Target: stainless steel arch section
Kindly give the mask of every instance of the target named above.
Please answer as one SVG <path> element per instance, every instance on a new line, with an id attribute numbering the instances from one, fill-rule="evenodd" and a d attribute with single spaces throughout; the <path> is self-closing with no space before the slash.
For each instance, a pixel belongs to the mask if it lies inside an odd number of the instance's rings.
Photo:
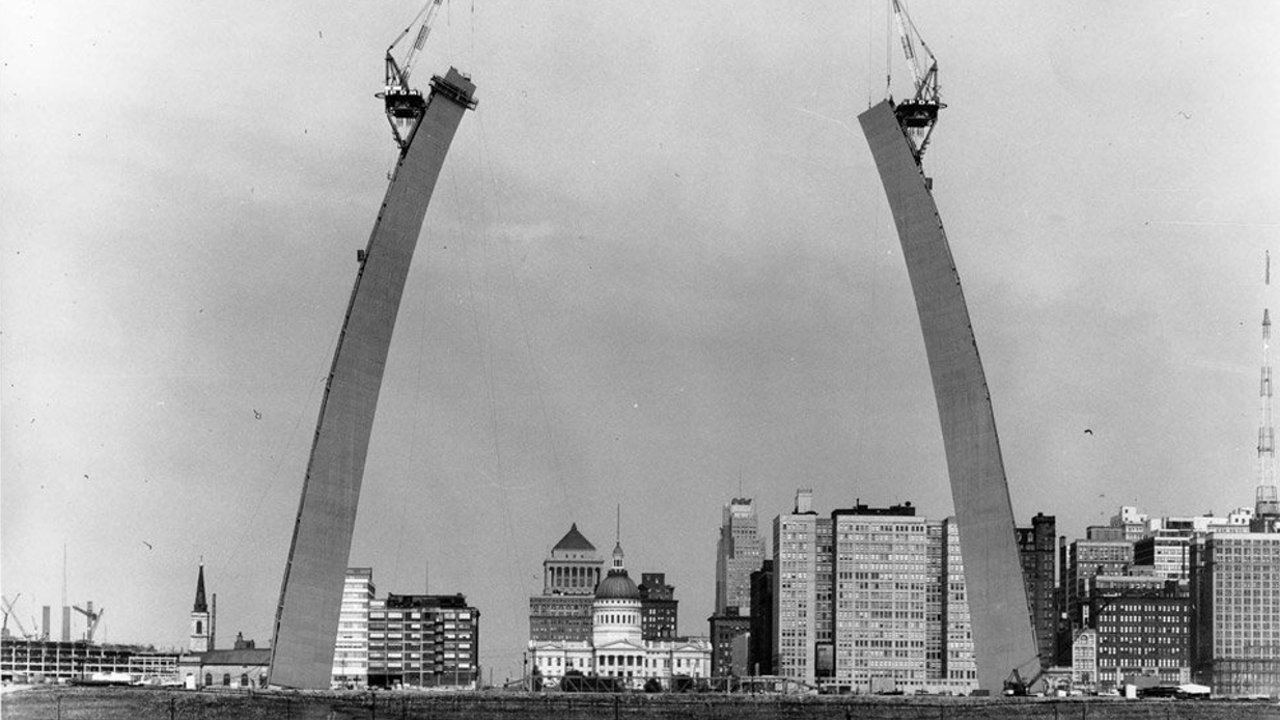
<path id="1" fill-rule="evenodd" d="M 434 78 L 426 109 L 403 150 L 360 263 L 321 405 L 274 622 L 269 683 L 279 687 L 325 689 L 329 688 L 342 593 L 371 431 L 389 347 L 408 272 L 432 193 L 454 134 L 466 109 L 473 106 L 474 85 L 452 67 L 444 78 Z"/>
<path id="2" fill-rule="evenodd" d="M 894 218 L 916 301 L 937 403 L 962 550 L 980 688 L 999 691 L 1012 670 L 1018 669 L 1024 678 L 1038 676 L 1040 665 L 1016 540 L 1014 519 L 988 388 L 954 260 L 929 185 L 890 104 L 887 100 L 859 115 Z"/>

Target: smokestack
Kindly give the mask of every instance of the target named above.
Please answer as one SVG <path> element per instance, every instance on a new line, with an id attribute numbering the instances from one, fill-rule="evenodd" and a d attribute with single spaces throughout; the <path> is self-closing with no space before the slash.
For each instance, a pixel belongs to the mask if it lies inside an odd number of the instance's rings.
<path id="1" fill-rule="evenodd" d="M 67 596 L 67 550 L 65 542 L 63 548 L 62 581 L 62 631 L 61 638 L 62 642 L 70 642 L 71 638 L 71 609 L 68 603 Z"/>
<path id="2" fill-rule="evenodd" d="M 208 650 L 215 650 L 216 632 L 217 604 L 217 593 L 212 593 L 212 604 L 209 623 L 209 637 Z"/>
<path id="3" fill-rule="evenodd" d="M 42 625 L 40 639 L 47 642 L 51 636 L 51 606 L 42 606 Z"/>

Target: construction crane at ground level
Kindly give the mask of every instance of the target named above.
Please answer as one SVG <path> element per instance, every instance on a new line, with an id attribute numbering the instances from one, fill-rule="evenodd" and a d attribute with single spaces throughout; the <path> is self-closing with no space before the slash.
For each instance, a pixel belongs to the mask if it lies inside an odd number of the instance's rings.
<path id="1" fill-rule="evenodd" d="M 896 104 L 894 110 L 900 125 L 912 140 L 914 153 L 918 162 L 921 160 L 937 120 L 939 110 L 947 106 L 940 101 L 937 60 L 925 42 L 909 16 L 901 0 L 890 0 L 891 6 L 907 65 L 912 75 L 914 90 L 914 96 Z M 921 59 L 916 50 L 917 43 L 924 55 L 928 66 L 922 67 Z"/>
<path id="2" fill-rule="evenodd" d="M 78 606 L 73 606 L 73 609 L 82 614 L 85 615 L 87 624 L 86 639 L 89 643 L 93 642 L 94 634 L 103 614 L 106 609 L 100 609 L 95 612 L 93 602 L 86 602 L 87 610 Z"/>
<path id="3" fill-rule="evenodd" d="M 4 634 L 7 634 L 7 622 L 11 616 L 22 638 L 27 639 L 32 637 L 21 623 L 18 615 L 13 606 L 21 596 L 21 592 L 11 600 L 7 598 L 0 597 L 0 603 L 2 603 L 4 615 L 3 626 Z"/>

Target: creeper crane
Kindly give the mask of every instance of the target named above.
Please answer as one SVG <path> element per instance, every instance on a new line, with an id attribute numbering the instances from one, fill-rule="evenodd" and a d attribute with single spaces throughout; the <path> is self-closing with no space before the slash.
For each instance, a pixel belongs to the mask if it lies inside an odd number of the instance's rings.
<path id="1" fill-rule="evenodd" d="M 900 0 L 891 0 L 891 5 L 907 65 L 912 75 L 915 94 L 909 99 L 901 101 L 894 106 L 894 111 L 900 125 L 911 140 L 917 163 L 921 160 L 937 120 L 939 110 L 947 106 L 940 101 L 937 60 L 914 25 Z M 927 67 L 922 68 L 921 59 L 916 50 L 917 43 L 927 59 Z"/>
<path id="2" fill-rule="evenodd" d="M 409 77 L 413 67 L 430 34 L 432 25 L 444 0 L 429 0 L 427 4 L 411 22 L 393 41 L 387 49 L 385 57 L 385 89 L 376 96 L 385 101 L 386 113 L 396 142 L 402 150 L 407 146 L 408 135 L 425 111 L 426 101 L 421 92 L 409 86 Z M 418 18 L 422 18 L 415 40 L 401 63 L 397 61 L 392 51 L 408 35 Z"/>

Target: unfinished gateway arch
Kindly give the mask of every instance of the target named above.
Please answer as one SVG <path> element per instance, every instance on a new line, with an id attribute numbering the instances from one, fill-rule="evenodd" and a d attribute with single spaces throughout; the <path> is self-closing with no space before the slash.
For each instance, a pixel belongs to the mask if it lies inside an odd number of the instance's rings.
<path id="1" fill-rule="evenodd" d="M 396 134 L 402 150 L 366 248 L 359 255 L 359 267 L 323 396 L 273 626 L 269 682 L 276 687 L 329 689 L 342 594 L 368 446 L 382 379 L 398 309 L 429 201 L 450 145 L 465 110 L 475 107 L 473 83 L 452 67 L 444 78 L 433 77 L 428 98 L 407 89 L 387 96 L 387 111 L 395 129 L 398 120 L 406 126 L 406 132 Z"/>
<path id="2" fill-rule="evenodd" d="M 899 236 L 917 306 L 937 403 L 961 544 L 980 688 L 998 690 L 1015 669 L 1025 680 L 1038 676 L 1040 666 L 1015 533 L 1015 523 L 989 393 L 959 278 L 943 226 L 920 161 L 924 143 L 917 149 L 907 130 L 918 127 L 910 113 L 920 106 L 884 100 L 858 116 L 883 184 Z"/>

